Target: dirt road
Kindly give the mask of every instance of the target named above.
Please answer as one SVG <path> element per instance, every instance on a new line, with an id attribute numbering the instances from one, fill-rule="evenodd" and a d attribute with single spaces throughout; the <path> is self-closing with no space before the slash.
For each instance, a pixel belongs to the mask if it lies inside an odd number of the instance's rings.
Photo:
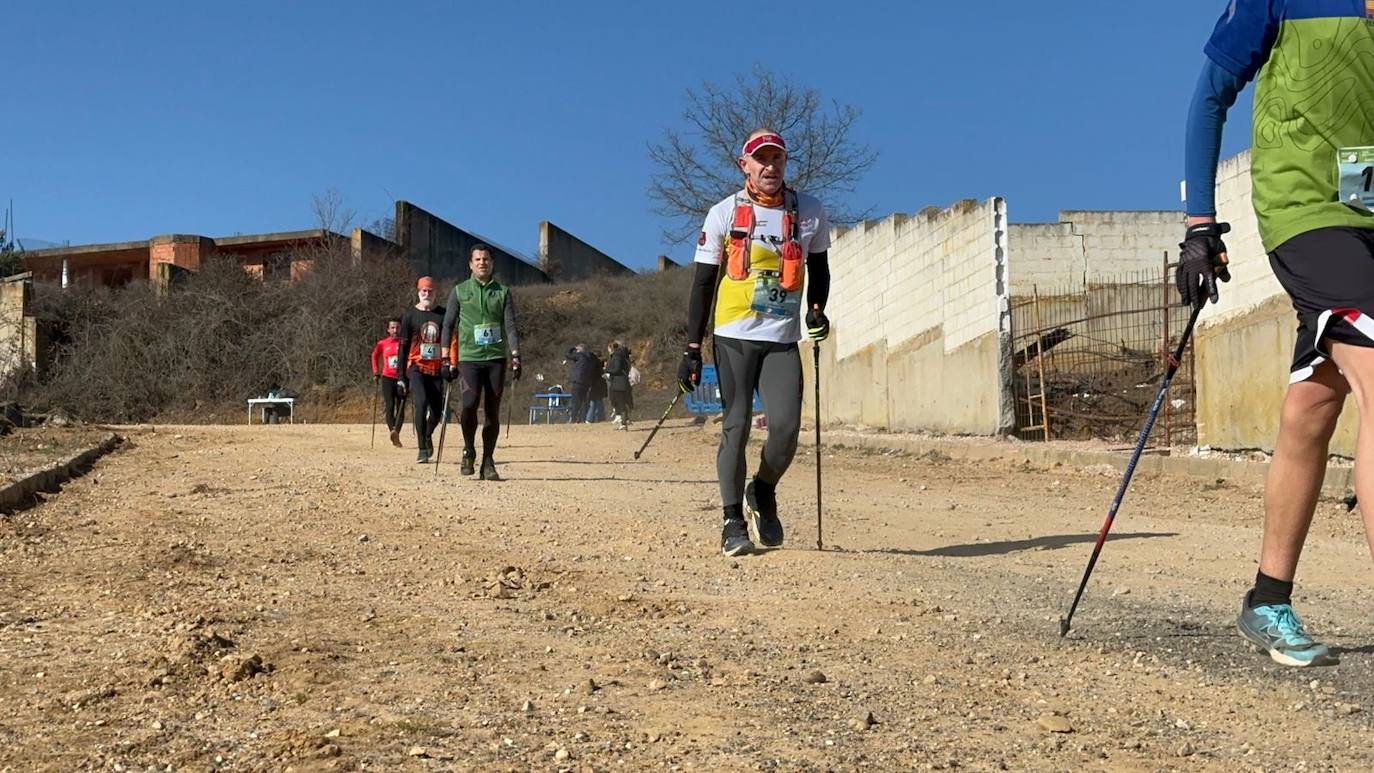
<path id="1" fill-rule="evenodd" d="M 1365 770 L 1373 768 L 1374 626 L 1367 597 L 1373 579 L 1357 518 L 1324 501 L 1299 581 L 1299 603 L 1316 632 L 1342 649 L 1342 665 L 1322 670 L 1284 670 L 1242 646 L 1231 626 L 1258 542 L 1259 497 L 1255 488 L 1185 479 L 1141 479 L 1133 489 L 1068 640 L 1060 643 L 1056 622 L 1070 598 L 1117 480 L 1114 472 L 837 451 L 826 458 L 827 551 L 815 552 L 813 466 L 807 449 L 780 490 L 789 531 L 786 550 L 734 560 L 719 557 L 713 435 L 675 420 L 638 463 L 630 460 L 649 427 L 518 427 L 499 457 L 507 482 L 486 483 L 412 464 L 413 450 L 369 449 L 367 426 L 189 427 L 127 432 L 130 443 L 45 504 L 0 521 L 0 768 L 8 770 L 474 770 L 584 769 Z"/>

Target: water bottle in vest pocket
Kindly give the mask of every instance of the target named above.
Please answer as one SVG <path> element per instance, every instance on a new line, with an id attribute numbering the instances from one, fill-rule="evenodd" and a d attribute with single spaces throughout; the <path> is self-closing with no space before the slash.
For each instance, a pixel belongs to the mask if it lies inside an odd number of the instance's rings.
<path id="1" fill-rule="evenodd" d="M 737 203 L 727 245 L 727 275 L 731 280 L 742 281 L 749 277 L 751 264 L 750 257 L 752 246 L 754 224 L 754 211 L 752 205 L 747 203 Z"/>
<path id="2" fill-rule="evenodd" d="M 797 292 L 802 288 L 805 268 L 800 244 L 795 240 L 789 240 L 782 245 L 781 256 L 781 269 L 779 283 L 781 287 L 789 292 Z"/>

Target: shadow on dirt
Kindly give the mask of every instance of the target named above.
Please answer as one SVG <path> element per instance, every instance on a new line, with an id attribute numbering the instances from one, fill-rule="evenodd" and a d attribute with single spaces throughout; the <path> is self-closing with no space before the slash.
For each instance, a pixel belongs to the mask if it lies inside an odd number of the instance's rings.
<path id="1" fill-rule="evenodd" d="M 880 549 L 853 552 L 880 553 L 915 556 L 933 556 L 967 558 L 1001 555 L 1030 550 L 1054 550 L 1078 544 L 1093 543 L 1098 538 L 1095 533 L 1052 535 L 1028 539 L 993 542 L 983 542 L 953 545 L 926 550 Z M 1122 533 L 1109 535 L 1108 542 L 1131 539 L 1163 538 L 1177 536 L 1177 533 Z"/>

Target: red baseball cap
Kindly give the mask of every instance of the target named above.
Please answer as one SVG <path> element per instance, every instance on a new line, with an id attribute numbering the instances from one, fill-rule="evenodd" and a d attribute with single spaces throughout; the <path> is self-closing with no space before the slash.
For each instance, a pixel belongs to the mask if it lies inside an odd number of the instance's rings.
<path id="1" fill-rule="evenodd" d="M 763 147 L 770 146 L 776 147 L 786 152 L 786 147 L 785 142 L 780 135 L 772 133 L 765 133 L 757 136 L 745 142 L 742 149 L 742 154 L 747 156 L 752 155 Z"/>
<path id="2" fill-rule="evenodd" d="M 434 289 L 435 283 L 432 277 L 425 276 L 418 279 L 416 287 L 419 289 Z"/>

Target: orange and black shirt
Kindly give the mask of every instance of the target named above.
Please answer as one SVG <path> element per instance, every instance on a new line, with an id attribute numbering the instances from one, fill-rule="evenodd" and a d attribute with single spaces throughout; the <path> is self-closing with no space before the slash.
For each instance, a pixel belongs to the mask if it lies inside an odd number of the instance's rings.
<path id="1" fill-rule="evenodd" d="M 424 375 L 435 376 L 440 374 L 445 355 L 441 335 L 445 308 L 438 306 L 425 311 L 411 306 L 402 317 L 400 328 L 399 362 L 404 363 L 404 371 L 398 378 L 406 378 L 412 367 Z"/>

